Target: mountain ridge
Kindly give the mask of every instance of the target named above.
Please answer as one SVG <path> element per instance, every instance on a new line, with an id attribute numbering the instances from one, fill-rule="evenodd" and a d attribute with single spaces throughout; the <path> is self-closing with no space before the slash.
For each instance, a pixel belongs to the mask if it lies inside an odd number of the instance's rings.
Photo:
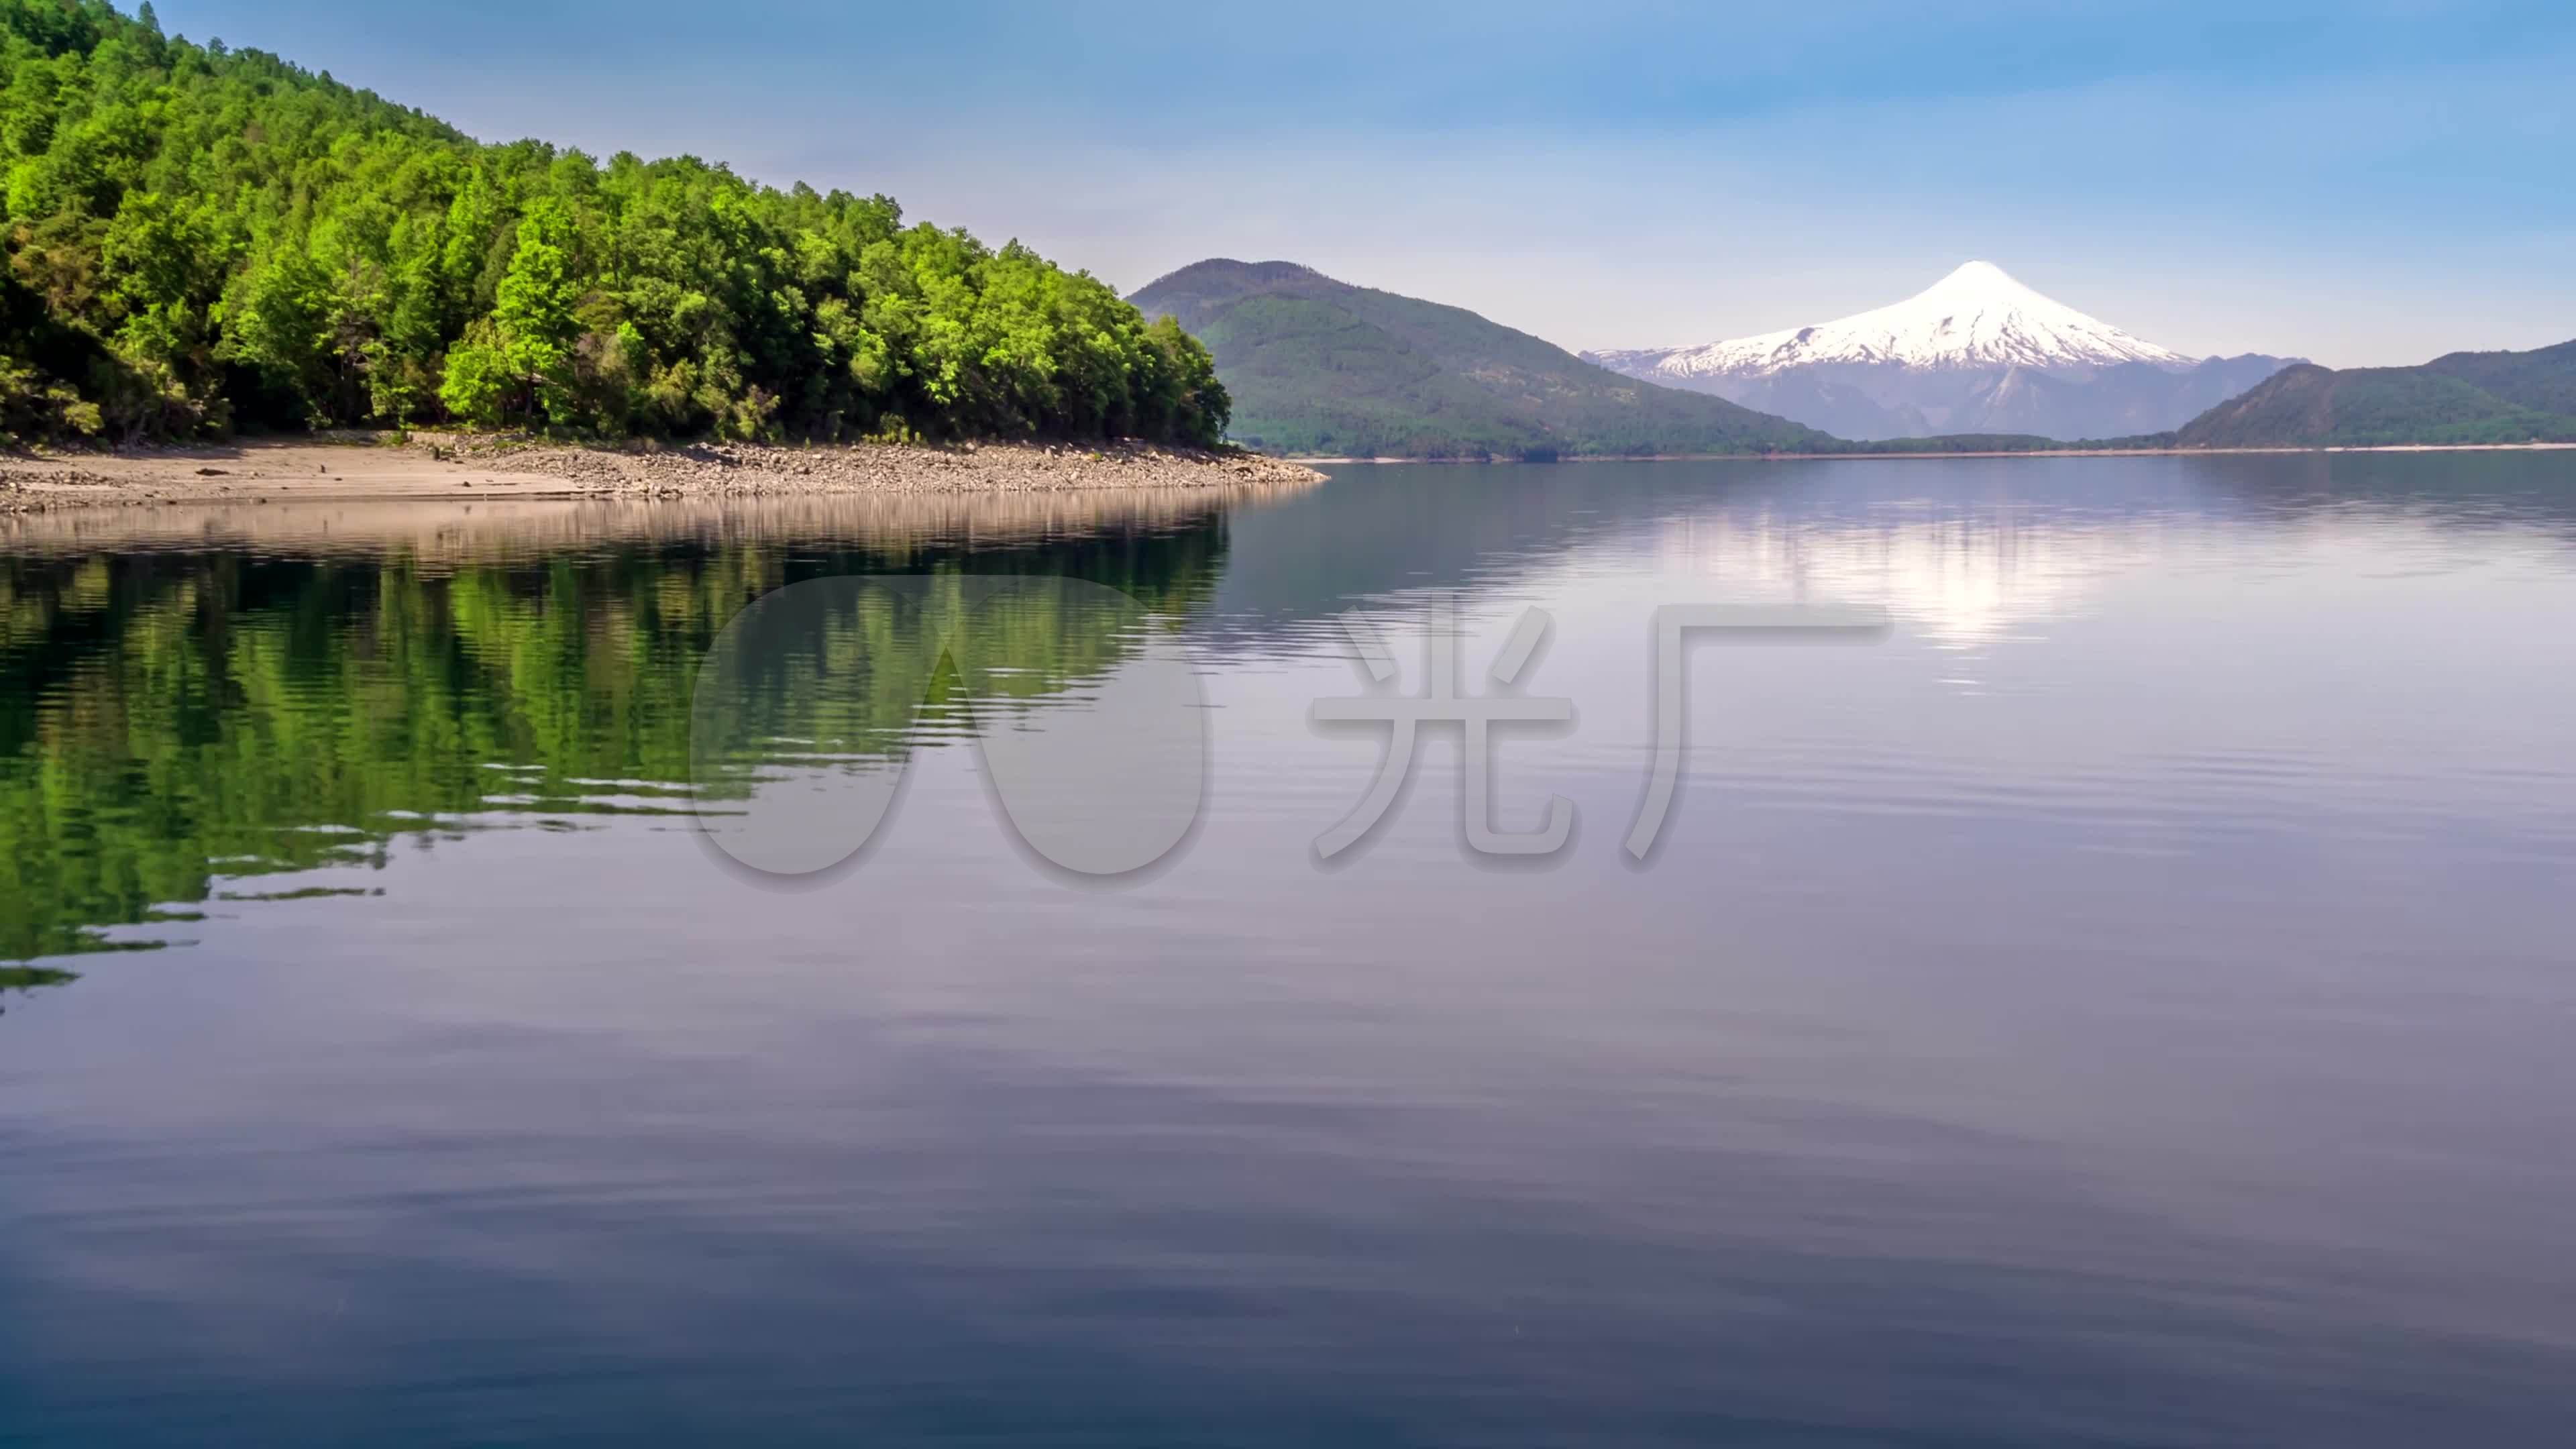
<path id="1" fill-rule="evenodd" d="M 1341 282 L 1301 263 L 1219 258 L 1192 263 L 1151 282 L 1128 297 L 1147 317 L 1170 317 L 1209 348 L 1233 405 L 1231 437 L 1249 447 L 1290 454 L 1438 458 L 1628 456 L 1815 451 L 1835 441 L 1821 432 L 1714 397 L 1623 377 L 1552 344 L 1455 306 Z"/>
<path id="2" fill-rule="evenodd" d="M 2453 352 L 2413 367 L 2334 369 L 2299 363 L 2196 417 L 2174 432 L 2174 445 L 2181 448 L 2423 446 L 2576 442 L 2576 340 L 2528 351 Z"/>

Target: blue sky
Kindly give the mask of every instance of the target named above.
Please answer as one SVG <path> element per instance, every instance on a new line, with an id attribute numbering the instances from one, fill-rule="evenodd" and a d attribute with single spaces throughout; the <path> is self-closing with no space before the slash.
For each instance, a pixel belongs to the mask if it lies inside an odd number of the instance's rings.
<path id="1" fill-rule="evenodd" d="M 1204 255 L 1296 259 L 1352 281 L 1454 302 L 1572 347 L 1674 345 L 1804 324 L 1897 299 L 1973 256 L 2136 333 L 2190 352 L 2270 351 L 2344 365 L 2416 361 L 2456 347 L 2533 347 L 2576 335 L 2576 5 L 2346 0 L 2338 4 L 1814 3 L 1736 7 L 1671 3 L 1299 4 L 738 3 L 456 3 L 379 9 L 313 0 L 160 0 L 165 28 L 274 52 L 428 110 L 490 140 L 535 135 L 595 151 L 695 152 L 763 179 L 893 193 L 915 217 L 1025 241 L 1128 289 Z"/>

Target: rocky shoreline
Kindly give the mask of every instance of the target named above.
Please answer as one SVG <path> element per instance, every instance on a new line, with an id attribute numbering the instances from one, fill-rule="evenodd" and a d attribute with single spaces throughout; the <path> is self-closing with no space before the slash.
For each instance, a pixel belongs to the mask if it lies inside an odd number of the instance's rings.
<path id="1" fill-rule="evenodd" d="M 0 513 L 115 505 L 337 500 L 544 498 L 676 499 L 844 494 L 968 494 L 1307 486 L 1323 476 L 1303 465 L 1243 452 L 1167 448 L 1136 443 L 1082 444 L 994 443 L 938 447 L 873 444 L 812 446 L 730 443 L 592 448 L 506 438 L 416 434 L 404 440 L 347 438 L 105 453 L 0 455 Z"/>

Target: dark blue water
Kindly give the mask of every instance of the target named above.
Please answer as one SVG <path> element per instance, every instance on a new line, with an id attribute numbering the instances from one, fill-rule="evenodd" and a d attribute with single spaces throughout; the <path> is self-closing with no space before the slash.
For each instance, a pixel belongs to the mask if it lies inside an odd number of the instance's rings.
<path id="1" fill-rule="evenodd" d="M 2576 461 L 2563 454 L 1350 468 L 1313 493 L 1197 504 L 589 508 L 35 520 L 8 541 L 0 619 L 0 905 L 11 950 L 0 1014 L 0 1444 L 681 1443 L 2124 1445 L 2554 1445 L 2576 1418 L 2576 628 Z M 1129 594 L 1147 622 L 1020 616 L 956 671 L 897 614 L 841 619 L 840 759 L 780 735 L 777 768 L 735 789 L 690 774 L 691 679 L 734 610 L 782 583 L 863 572 L 1079 577 Z M 1175 637 L 1199 669 L 1208 725 L 1202 817 L 1160 865 L 1104 885 L 1051 867 L 1013 839 L 972 740 L 990 720 L 1099 709 L 1147 643 Z M 1369 787 L 1380 742 L 1309 720 L 1315 699 L 1363 693 L 1341 616 L 1358 609 L 1415 689 L 1431 629 L 1455 629 L 1470 687 L 1529 607 L 1553 625 L 1520 687 L 1574 701 L 1575 722 L 1498 745 L 1497 823 L 1531 830 L 1551 794 L 1575 803 L 1573 841 L 1537 862 L 1481 859 L 1462 845 L 1456 741 L 1436 740 L 1386 824 L 1343 858 L 1314 848 Z M 1885 612 L 1874 643 L 1695 650 L 1689 776 L 1649 863 L 1622 854 L 1649 762 L 1652 611 L 1674 603 L 1826 604 Z M 815 883 L 759 881 L 707 843 L 820 775 L 902 766 L 902 797 L 862 856 Z"/>

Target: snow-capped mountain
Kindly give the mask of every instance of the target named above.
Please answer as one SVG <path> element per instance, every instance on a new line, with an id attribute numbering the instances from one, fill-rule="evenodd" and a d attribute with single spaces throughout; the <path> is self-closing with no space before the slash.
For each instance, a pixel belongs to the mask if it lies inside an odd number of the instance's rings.
<path id="1" fill-rule="evenodd" d="M 1642 376 L 1641 369 L 1677 376 L 1762 375 L 1819 363 L 1891 364 L 1917 368 L 2019 366 L 2053 369 L 2107 366 L 2131 361 L 2184 369 L 2196 362 L 2037 293 L 1988 261 L 1969 261 L 1918 294 L 1903 301 L 1832 322 L 1696 347 L 1591 354 L 1597 362 Z"/>
<path id="2" fill-rule="evenodd" d="M 1912 298 L 1837 321 L 1694 347 L 1585 353 L 1586 359 L 1641 380 L 1705 392 L 1849 437 L 1868 439 L 1948 433 L 2015 432 L 2067 438 L 2118 436 L 2167 430 L 2263 380 L 2287 362 L 2263 356 L 2200 360 L 2157 345 L 2032 290 L 1989 261 L 1969 261 Z"/>

